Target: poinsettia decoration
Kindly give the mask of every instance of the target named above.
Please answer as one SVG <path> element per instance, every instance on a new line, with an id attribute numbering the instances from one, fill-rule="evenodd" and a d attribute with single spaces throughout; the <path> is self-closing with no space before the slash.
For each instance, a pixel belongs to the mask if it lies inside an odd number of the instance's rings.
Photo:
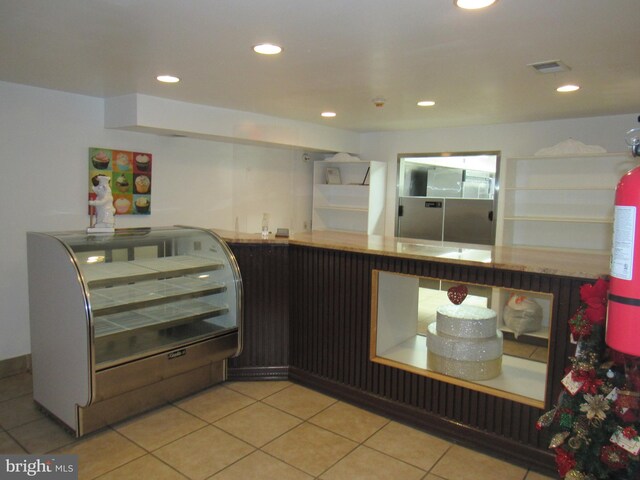
<path id="1" fill-rule="evenodd" d="M 607 349 L 604 340 L 608 286 L 608 282 L 600 278 L 593 284 L 585 284 L 580 289 L 581 304 L 569 321 L 570 330 L 577 343 L 575 355 L 569 359 L 570 367 L 563 382 L 564 390 L 559 397 L 556 407 L 542 415 L 536 424 L 537 429 L 548 429 L 551 433 L 549 447 L 555 451 L 557 469 L 561 478 L 587 480 L 606 479 L 615 480 L 640 479 L 640 436 L 640 359 Z"/>
<path id="2" fill-rule="evenodd" d="M 601 325 L 605 322 L 606 315 L 608 284 L 609 283 L 600 278 L 594 285 L 588 284 L 584 284 L 580 289 L 580 293 L 581 299 L 584 304 L 584 313 L 587 319 L 593 324 Z"/>

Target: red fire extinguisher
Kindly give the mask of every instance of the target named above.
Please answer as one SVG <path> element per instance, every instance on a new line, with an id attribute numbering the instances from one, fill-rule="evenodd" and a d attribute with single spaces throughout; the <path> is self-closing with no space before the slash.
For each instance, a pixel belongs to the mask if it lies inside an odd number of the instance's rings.
<path id="1" fill-rule="evenodd" d="M 636 167 L 623 176 L 618 183 L 615 196 L 614 227 L 611 263 L 606 333 L 606 343 L 615 350 L 634 356 L 640 356 L 640 167 Z M 627 134 L 626 140 L 634 156 L 640 155 L 640 129 L 632 129 Z"/>

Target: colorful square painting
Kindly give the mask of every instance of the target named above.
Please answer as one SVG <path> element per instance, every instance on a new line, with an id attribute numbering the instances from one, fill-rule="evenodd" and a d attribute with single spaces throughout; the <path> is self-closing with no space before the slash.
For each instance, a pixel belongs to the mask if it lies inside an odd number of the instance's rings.
<path id="1" fill-rule="evenodd" d="M 101 175 L 109 177 L 113 196 L 116 215 L 123 215 L 150 214 L 151 208 L 152 174 L 152 155 L 148 153 L 91 147 L 89 151 L 89 199 L 95 199 L 96 195 L 93 191 L 95 177 Z"/>

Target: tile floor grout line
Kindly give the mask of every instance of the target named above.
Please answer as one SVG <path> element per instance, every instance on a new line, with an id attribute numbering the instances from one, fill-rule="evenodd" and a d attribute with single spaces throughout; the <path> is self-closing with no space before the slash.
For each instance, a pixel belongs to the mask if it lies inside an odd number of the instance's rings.
<path id="1" fill-rule="evenodd" d="M 157 457 L 150 452 L 145 451 L 142 455 L 129 460 L 125 463 L 116 467 L 113 469 L 106 471 L 90 480 L 97 480 L 105 476 L 138 460 L 148 455 L 152 456 L 174 470 L 181 475 L 186 476 L 180 472 L 171 466 L 172 465 L 167 464 Z"/>
<path id="2" fill-rule="evenodd" d="M 241 411 L 253 405 L 259 401 L 245 395 L 243 395 L 253 401 L 251 403 L 231 412 L 227 413 L 213 421 L 215 422 L 221 420 Z M 175 407 L 196 418 L 209 424 L 214 424 L 211 421 L 201 417 L 194 413 L 193 413 L 178 405 L 172 405 Z M 238 393 L 237 391 L 233 393 Z"/>
<path id="3" fill-rule="evenodd" d="M 433 471 L 438 464 L 452 449 L 456 444 L 451 442 L 449 442 L 449 444 L 447 448 L 433 464 L 427 471 L 427 474 L 432 474 L 436 475 Z"/>
<path id="4" fill-rule="evenodd" d="M 271 382 L 278 382 L 280 381 L 289 383 L 287 385 L 275 392 L 271 393 L 264 397 L 259 399 L 254 399 L 257 401 L 262 401 L 273 396 L 282 392 L 290 388 L 295 385 L 297 385 L 289 380 L 275 380 Z M 227 385 L 223 385 L 228 389 L 233 391 L 237 393 L 240 393 L 246 396 L 250 396 L 236 390 L 231 386 Z M 248 383 L 252 381 L 234 381 L 234 383 Z M 252 398 L 254 397 L 249 397 Z"/>
<path id="5" fill-rule="evenodd" d="M 402 459 L 382 451 L 370 446 L 363 444 L 360 446 L 367 448 L 383 455 L 394 460 L 416 469 L 421 471 L 424 473 L 423 478 L 431 472 L 422 468 L 416 465 L 410 463 Z"/>
<path id="6" fill-rule="evenodd" d="M 255 449 L 250 452 L 237 459 L 228 465 L 206 477 L 205 480 L 211 478 L 227 469 L 241 461 L 252 455 L 260 449 L 256 447 L 243 440 L 242 442 L 250 446 Z M 190 478 L 189 476 L 182 472 L 177 471 L 186 478 Z M 224 432 L 227 433 L 229 432 Z"/>
<path id="7" fill-rule="evenodd" d="M 0 390 L 1 392 L 1 388 L 5 383 L 9 383 L 11 382 L 7 379 L 13 379 L 16 377 L 23 376 L 27 376 L 32 378 L 32 373 L 30 372 L 20 372 L 15 374 L 0 378 Z M 23 394 L 30 393 L 34 392 L 33 391 L 32 384 L 31 382 L 31 389 L 27 392 L 23 392 L 18 395 L 19 396 Z M 7 398 L 2 400 L 2 401 L 14 398 L 17 398 L 15 397 L 9 397 Z"/>
<path id="8" fill-rule="evenodd" d="M 69 427 L 64 424 L 54 416 L 50 414 L 43 412 L 44 418 L 52 422 L 66 434 L 71 436 L 70 441 L 46 451 L 44 454 L 49 454 L 53 453 L 57 450 L 67 447 L 76 443 L 81 439 L 75 436 L 75 432 L 72 432 Z M 30 454 L 32 453 L 25 448 Z M 29 422 L 34 424 L 35 422 Z M 43 419 L 39 419 L 38 421 Z"/>
<path id="9" fill-rule="evenodd" d="M 240 395 L 254 401 L 259 401 L 259 400 L 244 393 L 233 389 L 223 383 L 224 384 L 219 384 L 220 388 L 224 388 L 224 389 Z"/>
<path id="10" fill-rule="evenodd" d="M 108 425 L 87 435 L 79 438 L 74 438 L 74 441 L 70 443 L 56 448 L 50 451 L 51 453 L 55 450 L 66 449 L 74 445 L 78 445 L 87 440 L 88 437 L 94 437 L 107 431 L 108 430 L 114 431 L 110 425 Z M 95 476 L 87 480 L 93 480 L 109 473 L 115 470 L 123 465 L 120 465 L 97 476 Z M 134 460 L 138 459 L 147 454 L 146 450 L 143 454 L 125 463 L 127 464 Z M 79 454 L 78 456 L 78 462 L 80 461 Z M 128 438 L 124 437 L 126 440 L 130 441 Z M 120 432 L 114 432 L 118 434 Z M 73 454 L 73 452 L 70 453 Z"/>
<path id="11" fill-rule="evenodd" d="M 424 468 L 392 455 L 388 453 L 373 446 L 363 444 L 362 442 L 361 446 L 365 447 L 395 460 L 422 471 L 425 472 L 425 475 L 430 473 L 432 468 L 434 467 L 437 461 L 431 466 L 429 470 L 425 470 Z M 453 445 L 451 445 L 447 449 L 447 450 Z M 446 455 L 446 450 L 445 453 Z M 440 457 L 438 460 L 439 461 Z"/>
<path id="12" fill-rule="evenodd" d="M 199 427 L 187 433 L 175 438 L 168 442 L 156 447 L 155 449 L 151 450 L 119 431 L 115 428 L 119 424 L 109 425 L 107 426 L 125 439 L 129 441 L 135 445 L 139 447 L 147 453 L 152 453 L 162 448 L 186 437 L 211 425 L 206 422 L 205 421 L 205 425 Z M 129 420 L 123 420 L 120 424 Z M 199 421 L 200 419 L 196 417 Z"/>
<path id="13" fill-rule="evenodd" d="M 314 414 L 314 416 L 305 421 L 304 423 L 308 423 L 310 425 L 316 427 L 345 439 L 358 444 L 364 444 L 358 440 L 354 440 L 353 438 L 350 438 L 343 434 L 338 432 L 333 431 L 328 428 L 321 425 L 318 425 L 309 421 L 312 420 L 315 416 Z M 369 438 L 368 436 L 367 439 Z"/>
<path id="14" fill-rule="evenodd" d="M 374 414 L 375 415 L 386 420 L 386 423 L 379 428 L 365 439 L 362 443 L 364 445 L 365 441 L 366 442 L 382 430 L 389 425 L 392 421 L 391 419 L 385 416 Z"/>
<path id="15" fill-rule="evenodd" d="M 54 421 L 54 422 L 59 423 L 58 421 L 52 419 L 52 418 L 45 414 L 41 412 L 43 416 L 44 417 L 32 419 L 26 422 L 14 426 L 9 429 L 3 428 L 4 432 L 9 432 L 9 430 L 13 430 L 17 428 L 20 428 L 35 422 L 42 420 L 42 418 L 47 418 Z"/>
<path id="16" fill-rule="evenodd" d="M 316 476 L 311 474 L 292 464 L 291 464 L 284 460 L 277 457 L 269 452 L 265 451 L 261 448 L 257 449 L 264 454 L 290 467 L 295 469 L 296 470 L 314 478 L 315 480 Z M 265 444 L 265 446 L 267 445 L 269 444 Z"/>
<path id="17" fill-rule="evenodd" d="M 299 419 L 304 422 L 305 422 L 316 416 L 335 404 L 339 402 L 339 400 L 335 400 L 334 402 L 308 417 L 307 418 L 301 417 L 293 413 L 289 412 L 278 406 L 265 403 L 265 405 L 269 406 L 276 409 L 281 412 L 285 413 Z"/>
<path id="18" fill-rule="evenodd" d="M 259 450 L 285 435 L 301 425 L 306 422 L 297 417 L 290 415 L 301 422 L 289 428 L 284 432 L 278 435 L 263 445 L 259 447 L 253 445 L 246 440 L 241 438 L 237 436 L 233 433 L 226 430 L 218 426 L 213 423 L 210 423 L 210 426 L 214 427 L 223 432 L 248 445 Z M 263 404 L 268 407 L 274 408 L 267 404 Z M 255 403 L 261 403 L 260 401 Z M 238 410 L 236 413 L 242 410 Z M 221 419 L 215 421 L 223 420 Z"/>
<path id="19" fill-rule="evenodd" d="M 18 441 L 9 431 L 5 431 L 11 440 L 13 440 L 25 453 L 26 454 L 31 454 L 27 448 Z"/>
<path id="20" fill-rule="evenodd" d="M 25 394 L 2 401 L 0 404 L 24 397 L 29 397 L 30 400 L 39 416 L 38 418 L 32 418 L 32 419 L 9 428 L 5 427 L 4 425 L 0 425 L 0 429 L 8 433 L 12 430 L 37 422 L 45 418 L 49 419 L 64 430 L 70 432 L 68 433 L 73 434 L 72 430 L 44 408 L 37 404 L 33 398 L 33 391 Z"/>
<path id="21" fill-rule="evenodd" d="M 353 442 L 356 443 L 355 447 L 351 449 L 344 455 L 339 458 L 319 474 L 318 477 L 319 478 L 326 473 L 332 468 L 352 453 L 358 448 L 361 446 L 357 442 Z"/>

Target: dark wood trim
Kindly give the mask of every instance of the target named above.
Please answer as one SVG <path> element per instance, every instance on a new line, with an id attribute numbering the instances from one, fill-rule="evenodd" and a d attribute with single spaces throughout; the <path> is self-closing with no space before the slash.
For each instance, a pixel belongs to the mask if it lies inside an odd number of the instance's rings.
<path id="1" fill-rule="evenodd" d="M 562 388 L 560 382 L 574 347 L 569 341 L 568 320 L 580 303 L 579 287 L 588 280 L 544 274 L 495 269 L 490 267 L 453 264 L 294 245 L 250 244 L 231 244 L 240 266 L 245 290 L 245 338 L 243 354 L 229 361 L 229 379 L 287 378 L 302 383 L 424 429 L 444 434 L 455 439 L 546 471 L 553 471 L 553 459 L 547 448 L 549 439 L 535 428 L 535 421 L 545 410 L 370 361 L 369 353 L 372 271 L 377 270 L 554 294 L 554 299 L 550 337 L 550 362 L 545 400 L 547 407 L 555 402 Z"/>
<path id="2" fill-rule="evenodd" d="M 290 303 L 289 272 L 289 250 L 287 245 L 262 243 L 258 244 L 248 244 L 242 243 L 229 245 L 239 266 L 243 281 L 243 352 L 236 358 L 230 359 L 228 363 L 230 370 L 244 368 L 280 366 L 289 365 L 289 307 Z"/>

